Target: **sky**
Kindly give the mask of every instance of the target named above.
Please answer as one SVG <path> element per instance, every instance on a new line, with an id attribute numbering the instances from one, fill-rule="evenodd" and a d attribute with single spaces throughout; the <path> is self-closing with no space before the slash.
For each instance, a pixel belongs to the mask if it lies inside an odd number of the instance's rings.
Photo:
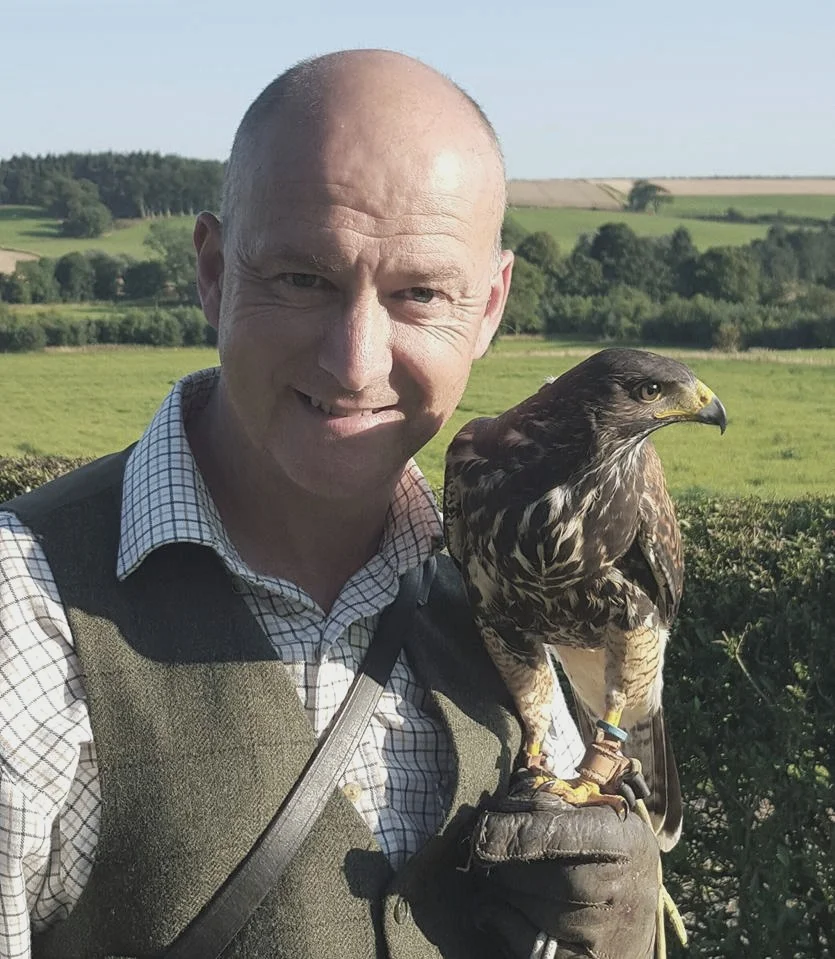
<path id="1" fill-rule="evenodd" d="M 146 150 L 224 160 L 244 109 L 269 81 L 299 59 L 340 49 L 382 47 L 415 56 L 450 76 L 480 103 L 500 134 L 510 178 L 756 175 L 835 176 L 835 4 L 830 0 L 703 0 L 696 2 L 517 0 L 337 0 L 273 0 L 0 0 L 0 159 L 17 154 Z"/>

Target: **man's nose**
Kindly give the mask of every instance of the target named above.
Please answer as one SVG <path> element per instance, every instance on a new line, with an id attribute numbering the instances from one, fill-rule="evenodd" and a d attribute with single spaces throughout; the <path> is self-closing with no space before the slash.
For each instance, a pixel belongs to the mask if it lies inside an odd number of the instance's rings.
<path id="1" fill-rule="evenodd" d="M 319 364 L 348 392 L 359 392 L 372 385 L 387 380 L 392 367 L 391 338 L 392 331 L 390 318 L 385 308 L 373 294 L 365 294 L 344 302 L 340 313 L 331 320 L 325 331 L 320 350 Z"/>

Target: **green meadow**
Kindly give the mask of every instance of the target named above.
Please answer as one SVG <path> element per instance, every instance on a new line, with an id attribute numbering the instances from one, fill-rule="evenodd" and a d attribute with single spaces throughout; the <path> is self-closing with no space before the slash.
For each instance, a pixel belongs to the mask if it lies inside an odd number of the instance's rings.
<path id="1" fill-rule="evenodd" d="M 111 231 L 95 239 L 83 239 L 63 237 L 60 233 L 60 221 L 50 217 L 41 209 L 34 207 L 5 205 L 0 207 L 0 248 L 26 252 L 41 256 L 54 258 L 78 250 L 95 250 L 113 255 L 120 254 L 129 255 L 139 259 L 149 259 L 153 254 L 143 243 L 153 219 L 116 221 Z M 194 218 L 188 216 L 177 216 L 170 219 L 192 225 Z"/>
<path id="2" fill-rule="evenodd" d="M 543 208 L 511 207 L 510 214 L 529 231 L 546 231 L 554 235 L 564 252 L 569 251 L 581 235 L 594 233 L 605 222 L 624 222 L 641 236 L 659 236 L 671 233 L 677 226 L 685 226 L 690 232 L 697 247 L 703 250 L 713 246 L 742 245 L 767 234 L 767 225 L 708 221 L 695 218 L 701 216 L 721 216 L 730 206 L 747 216 L 779 213 L 828 219 L 835 216 L 835 196 L 738 196 L 678 197 L 660 207 L 658 214 L 566 208 Z M 111 254 L 123 254 L 142 259 L 152 255 L 143 244 L 152 220 L 117 220 L 112 230 L 103 236 L 89 240 L 61 237 L 60 222 L 36 207 L 7 205 L 0 207 L 0 248 L 26 252 L 41 256 L 56 257 L 75 250 L 97 250 Z M 178 216 L 171 218 L 191 227 L 193 216 Z"/>
<path id="3" fill-rule="evenodd" d="M 678 218 L 692 216 L 721 216 L 731 207 L 748 217 L 781 213 L 787 216 L 809 217 L 819 219 L 829 219 L 835 216 L 835 196 L 823 195 L 736 195 L 734 196 L 687 196 L 675 197 L 669 202 L 661 205 L 658 212 L 660 216 Z"/>
<path id="4" fill-rule="evenodd" d="M 670 234 L 679 226 L 687 227 L 697 248 L 704 250 L 710 247 L 744 245 L 755 239 L 765 237 L 767 225 L 727 223 L 694 219 L 664 211 L 664 215 L 569 208 L 543 208 L 513 207 L 508 211 L 516 221 L 530 232 L 541 231 L 551 233 L 557 241 L 563 254 L 569 252 L 582 234 L 592 234 L 605 223 L 626 223 L 637 235 L 657 237 Z M 718 210 L 723 212 L 727 205 Z"/>
<path id="5" fill-rule="evenodd" d="M 685 360 L 725 403 L 729 417 L 727 433 L 694 425 L 673 426 L 656 434 L 656 440 L 670 487 L 675 496 L 698 492 L 786 499 L 834 493 L 835 482 L 835 350 L 800 351 L 796 353 L 735 355 L 661 350 Z M 122 447 L 138 437 L 174 381 L 184 373 L 217 363 L 217 352 L 208 348 L 167 349 L 119 347 L 0 355 L 0 379 L 3 401 L 0 405 L 0 455 L 47 454 L 93 457 Z M 538 389 L 547 376 L 556 376 L 599 347 L 595 345 L 504 338 L 474 368 L 469 386 L 452 420 L 417 458 L 434 487 L 442 483 L 444 449 L 456 430 L 474 416 L 496 414 Z"/>

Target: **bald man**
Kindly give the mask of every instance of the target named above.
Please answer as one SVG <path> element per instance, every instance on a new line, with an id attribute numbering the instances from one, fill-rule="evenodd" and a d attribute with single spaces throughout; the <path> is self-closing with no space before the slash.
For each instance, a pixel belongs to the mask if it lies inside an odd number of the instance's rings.
<path id="1" fill-rule="evenodd" d="M 513 257 L 499 243 L 504 207 L 504 170 L 496 135 L 475 103 L 449 80 L 415 60 L 386 51 L 349 51 L 302 63 L 271 83 L 247 111 L 232 146 L 220 219 L 202 212 L 195 225 L 199 291 L 207 321 L 217 329 L 220 366 L 179 380 L 137 444 L 7 505 L 0 515 L 0 637 L 4 666 L 0 705 L 0 956 L 45 958 L 163 955 L 245 856 L 288 792 L 344 698 L 401 577 L 439 551 L 442 536 L 433 495 L 411 458 L 447 422 L 498 326 L 509 290 Z M 409 637 L 363 738 L 307 842 L 223 955 L 241 957 L 417 957 L 650 955 L 655 887 L 653 837 L 639 833 L 611 876 L 611 857 L 588 853 L 596 813 L 581 812 L 586 846 L 558 849 L 545 861 L 467 870 L 476 809 L 489 795 L 505 795 L 522 734 L 513 708 L 472 627 L 457 574 L 441 556 L 427 611 Z M 550 752 L 558 774 L 569 775 L 583 750 L 561 697 L 555 704 Z"/>

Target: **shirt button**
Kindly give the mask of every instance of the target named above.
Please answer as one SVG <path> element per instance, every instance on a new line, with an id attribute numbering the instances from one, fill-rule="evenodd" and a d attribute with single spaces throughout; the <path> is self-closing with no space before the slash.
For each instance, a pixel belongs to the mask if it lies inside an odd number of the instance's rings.
<path id="1" fill-rule="evenodd" d="M 350 802 L 354 803 L 358 802 L 362 794 L 362 789 L 359 784 L 352 782 L 345 785 L 342 790 L 344 795 Z"/>
<path id="2" fill-rule="evenodd" d="M 395 921 L 399 924 L 404 924 L 409 921 L 410 915 L 410 907 L 408 901 L 402 897 L 398 897 L 394 909 L 394 915 Z"/>

